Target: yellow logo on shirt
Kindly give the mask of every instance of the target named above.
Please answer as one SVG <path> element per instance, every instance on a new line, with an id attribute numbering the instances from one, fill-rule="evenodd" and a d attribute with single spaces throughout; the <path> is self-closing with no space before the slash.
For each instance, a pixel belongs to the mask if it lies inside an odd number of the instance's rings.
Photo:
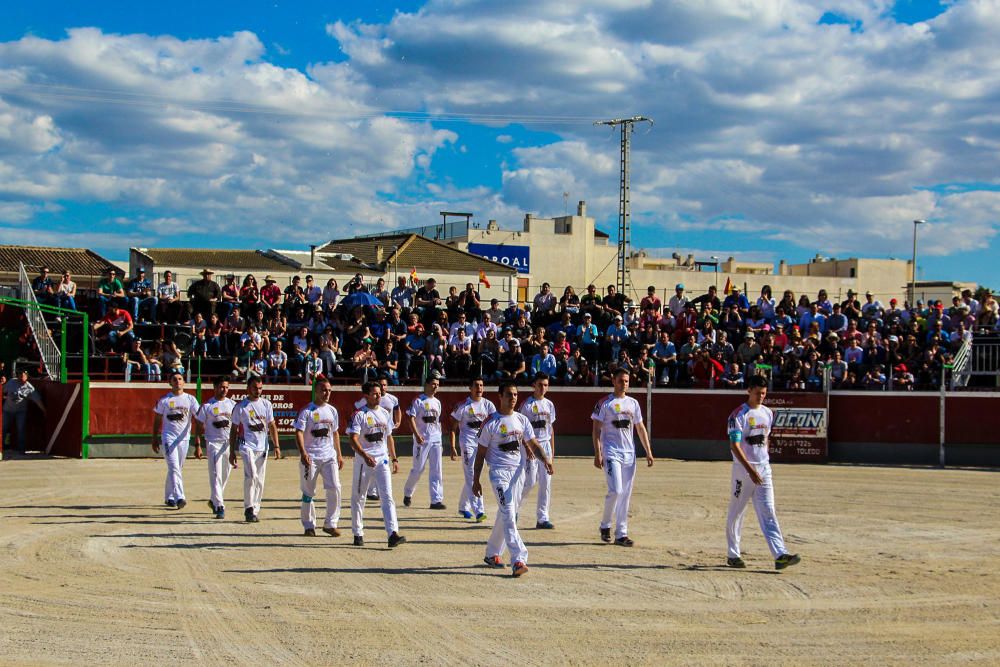
<path id="1" fill-rule="evenodd" d="M 375 420 L 373 416 L 369 415 L 366 418 L 366 422 L 368 426 L 375 426 Z"/>
<path id="2" fill-rule="evenodd" d="M 752 427 L 756 426 L 756 420 L 753 416 L 748 418 L 748 423 L 750 427 Z"/>
<path id="3" fill-rule="evenodd" d="M 622 409 L 620 404 L 618 403 L 614 403 L 613 405 L 613 409 L 615 413 L 620 413 Z"/>
<path id="4" fill-rule="evenodd" d="M 532 411 L 534 414 L 538 414 L 539 410 L 537 403 L 533 403 L 531 407 Z"/>
<path id="5" fill-rule="evenodd" d="M 316 411 L 312 413 L 313 420 L 316 422 L 320 422 L 320 412 Z"/>
<path id="6" fill-rule="evenodd" d="M 508 431 L 506 425 L 502 424 L 501 424 L 499 429 L 501 434 L 506 436 Z"/>
<path id="7" fill-rule="evenodd" d="M 475 411 L 473 406 L 471 404 L 468 409 L 468 411 L 469 415 L 474 416 L 475 416 Z"/>
<path id="8" fill-rule="evenodd" d="M 214 415 L 219 415 L 220 413 L 220 409 L 218 406 L 214 406 L 216 407 L 213 407 L 212 411 Z"/>
<path id="9" fill-rule="evenodd" d="M 175 401 L 171 399 L 171 400 L 168 401 L 168 407 L 173 408 L 175 407 Z"/>
<path id="10" fill-rule="evenodd" d="M 257 416 L 254 410 L 251 408 L 249 411 L 249 415 L 250 417 L 255 419 Z"/>

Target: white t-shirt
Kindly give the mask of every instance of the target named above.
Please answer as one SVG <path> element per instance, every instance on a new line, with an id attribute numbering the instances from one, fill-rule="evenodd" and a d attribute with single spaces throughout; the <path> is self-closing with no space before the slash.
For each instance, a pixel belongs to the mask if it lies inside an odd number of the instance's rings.
<path id="1" fill-rule="evenodd" d="M 162 299 L 173 298 L 177 298 L 179 295 L 179 285 L 175 282 L 168 283 L 164 282 L 158 285 L 157 292 L 158 297 Z"/>
<path id="2" fill-rule="evenodd" d="M 232 421 L 234 425 L 242 427 L 241 433 L 243 441 L 241 449 L 245 448 L 257 452 L 266 452 L 268 444 L 268 425 L 274 420 L 272 403 L 267 398 L 260 397 L 253 402 L 248 398 L 244 399 L 237 404 L 233 411 Z"/>
<path id="3" fill-rule="evenodd" d="M 303 432 L 304 447 L 309 456 L 318 461 L 336 459 L 336 450 L 334 446 L 334 438 L 339 427 L 339 416 L 337 410 L 329 403 L 319 406 L 314 403 L 309 403 L 299 414 L 294 424 L 295 430 Z"/>
<path id="4" fill-rule="evenodd" d="M 199 407 L 197 400 L 191 395 L 184 393 L 177 395 L 171 392 L 160 398 L 153 409 L 155 413 L 163 416 L 161 432 L 161 443 L 166 444 L 172 444 L 188 440 L 191 434 L 192 420 Z"/>
<path id="5" fill-rule="evenodd" d="M 612 393 L 598 400 L 592 414 L 592 420 L 601 423 L 601 433 L 600 438 L 602 453 L 605 459 L 616 459 L 628 464 L 634 461 L 635 454 L 634 435 L 634 425 L 642 423 L 641 409 L 638 401 L 628 395 L 618 399 Z"/>
<path id="6" fill-rule="evenodd" d="M 491 469 L 498 468 L 515 468 L 521 465 L 523 460 L 522 448 L 533 438 L 533 429 L 527 417 L 517 412 L 505 416 L 495 411 L 484 423 L 477 436 L 477 445 L 488 449 L 485 458 Z"/>
<path id="7" fill-rule="evenodd" d="M 358 440 L 363 450 L 370 456 L 376 457 L 388 454 L 387 441 L 392 432 L 393 424 L 391 414 L 381 406 L 371 409 L 366 405 L 355 413 L 345 432 L 349 434 L 358 434 Z"/>
<path id="8" fill-rule="evenodd" d="M 389 393 L 383 393 L 379 402 L 380 407 L 384 408 L 388 412 L 389 412 L 392 419 L 391 423 L 395 427 L 395 418 L 393 413 L 399 406 L 398 398 L 394 395 Z M 365 398 L 363 397 L 355 402 L 354 407 L 359 410 L 366 406 L 367 402 Z"/>
<path id="9" fill-rule="evenodd" d="M 730 414 L 727 428 L 731 442 L 738 442 L 749 463 L 760 464 L 769 463 L 768 444 L 769 435 L 773 422 L 773 414 L 771 410 L 763 405 L 755 409 L 751 409 L 748 404 L 744 403 Z M 738 462 L 734 454 L 733 459 Z"/>
<path id="10" fill-rule="evenodd" d="M 535 439 L 540 443 L 550 442 L 553 436 L 552 424 L 556 421 L 556 413 L 554 405 L 548 398 L 537 399 L 532 395 L 527 398 L 519 408 L 519 412 L 527 417 L 533 428 Z"/>
<path id="11" fill-rule="evenodd" d="M 477 433 L 482 425 L 490 415 L 496 412 L 496 406 L 489 400 L 484 397 L 475 402 L 469 397 L 456 405 L 450 416 L 459 424 L 458 437 L 460 446 L 465 449 L 477 448 Z"/>
<path id="12" fill-rule="evenodd" d="M 442 441 L 441 421 L 442 409 L 440 401 L 435 397 L 429 397 L 422 392 L 419 397 L 415 398 L 407 411 L 407 415 L 413 417 L 416 424 L 417 431 L 425 444 L 440 445 Z"/>
<path id="13" fill-rule="evenodd" d="M 228 446 L 230 439 L 230 434 L 232 419 L 232 413 L 236 403 L 228 397 L 220 401 L 213 397 L 201 405 L 195 417 L 204 425 L 206 441 L 210 443 L 223 443 Z"/>

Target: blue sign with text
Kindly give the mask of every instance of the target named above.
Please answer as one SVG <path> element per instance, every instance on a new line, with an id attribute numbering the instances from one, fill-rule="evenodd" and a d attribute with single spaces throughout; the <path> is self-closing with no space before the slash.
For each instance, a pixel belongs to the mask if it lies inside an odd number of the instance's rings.
<path id="1" fill-rule="evenodd" d="M 516 246 L 492 244 L 470 243 L 467 250 L 471 253 L 516 269 L 520 273 L 529 273 L 529 266 L 530 247 L 525 246 Z"/>

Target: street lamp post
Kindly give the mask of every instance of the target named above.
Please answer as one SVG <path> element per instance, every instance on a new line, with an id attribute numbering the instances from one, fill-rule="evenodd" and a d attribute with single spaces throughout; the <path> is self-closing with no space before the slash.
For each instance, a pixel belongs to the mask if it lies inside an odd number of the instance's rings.
<path id="1" fill-rule="evenodd" d="M 716 291 L 718 288 L 718 264 L 719 256 L 713 256 L 709 257 L 714 261 L 714 279 Z"/>
<path id="2" fill-rule="evenodd" d="M 917 251 L 917 226 L 926 223 L 926 220 L 922 219 L 913 220 L 913 250 L 911 270 L 910 292 L 908 300 L 910 309 L 914 307 L 915 297 L 915 292 Z"/>

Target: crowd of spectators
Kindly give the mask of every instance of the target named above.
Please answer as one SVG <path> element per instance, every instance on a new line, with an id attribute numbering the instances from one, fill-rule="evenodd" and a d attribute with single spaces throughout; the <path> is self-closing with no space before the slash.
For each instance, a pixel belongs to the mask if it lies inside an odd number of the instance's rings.
<path id="1" fill-rule="evenodd" d="M 390 291 L 382 278 L 370 284 L 359 273 L 342 289 L 334 278 L 319 286 L 310 275 L 295 278 L 283 289 L 271 278 L 225 276 L 220 285 L 209 270 L 183 291 L 168 270 L 155 288 L 142 270 L 125 283 L 111 269 L 96 291 L 94 337 L 105 352 L 123 355 L 126 378 L 158 379 L 169 368 L 182 368 L 193 356 L 216 361 L 235 377 L 257 374 L 276 382 L 309 382 L 318 375 L 363 380 L 384 376 L 393 384 L 413 384 L 433 369 L 446 379 L 463 380 L 474 374 L 492 381 L 506 376 L 524 382 L 541 370 L 556 384 L 588 386 L 609 382 L 617 367 L 627 368 L 638 385 L 741 388 L 751 374 L 766 373 L 776 389 L 821 390 L 828 367 L 832 389 L 933 389 L 941 379 L 941 369 L 974 330 L 998 331 L 998 304 L 988 292 L 978 301 L 968 289 L 948 305 L 939 301 L 899 305 L 894 297 L 884 304 L 870 292 L 862 296 L 848 290 L 846 300 L 834 302 L 823 289 L 814 298 L 785 291 L 777 298 L 767 285 L 756 298 L 746 295 L 737 287 L 722 295 L 712 285 L 705 294 L 691 295 L 681 283 L 668 298 L 651 285 L 637 304 L 610 285 L 600 293 L 592 284 L 579 296 L 570 285 L 557 295 L 546 282 L 528 304 L 483 302 L 474 283 L 450 287 L 443 296 L 432 277 L 419 284 L 414 277 L 401 277 Z M 49 281 L 45 269 L 32 285 L 40 300 L 75 309 L 75 286 L 67 273 L 59 284 Z M 135 332 L 152 324 L 171 333 L 142 341 Z"/>

